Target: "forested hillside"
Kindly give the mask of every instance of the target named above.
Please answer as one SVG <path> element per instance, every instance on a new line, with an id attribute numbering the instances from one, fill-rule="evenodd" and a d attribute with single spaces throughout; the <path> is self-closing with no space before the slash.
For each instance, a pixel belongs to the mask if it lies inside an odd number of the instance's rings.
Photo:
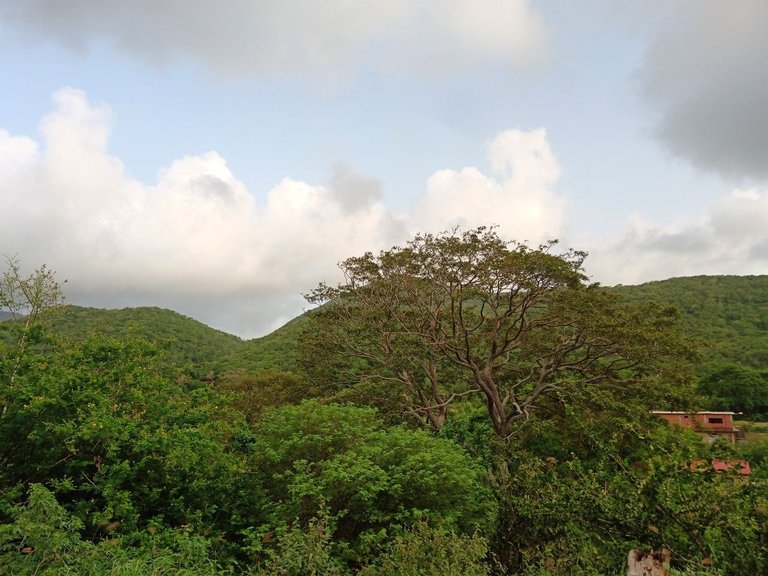
<path id="1" fill-rule="evenodd" d="M 634 304 L 654 301 L 674 305 L 680 312 L 687 339 L 700 354 L 695 368 L 706 407 L 716 409 L 732 409 L 756 417 L 768 416 L 768 276 L 699 276 L 652 282 L 636 286 L 618 286 L 605 289 Z M 93 333 L 115 338 L 140 337 L 155 342 L 177 372 L 193 379 L 204 380 L 214 375 L 218 377 L 253 375 L 266 371 L 302 373 L 300 345 L 301 335 L 308 325 L 306 314 L 299 316 L 267 336 L 246 341 L 206 326 L 199 322 L 171 311 L 157 308 L 130 308 L 118 310 L 106 310 L 66 305 L 51 318 L 52 331 L 74 340 Z"/>
<path id="2" fill-rule="evenodd" d="M 695 370 L 703 406 L 710 409 L 731 410 L 744 413 L 747 418 L 758 419 L 768 418 L 768 276 L 698 276 L 646 283 L 638 286 L 618 286 L 608 290 L 620 295 L 630 302 L 646 302 L 652 300 L 671 303 L 680 310 L 687 336 L 697 349 L 699 354 Z"/>
<path id="3" fill-rule="evenodd" d="M 243 346 L 243 341 L 238 337 L 213 329 L 195 320 L 172 311 L 153 307 L 114 309 L 99 309 L 67 305 L 60 308 L 51 318 L 51 330 L 68 338 L 76 340 L 95 334 L 115 339 L 142 338 L 154 343 L 165 352 L 168 361 L 179 369 L 191 371 L 196 374 L 203 374 L 210 370 L 216 362 Z"/>
<path id="4" fill-rule="evenodd" d="M 300 315 L 277 330 L 263 337 L 246 341 L 227 355 L 219 357 L 214 365 L 219 373 L 236 372 L 254 373 L 265 370 L 280 370 L 296 372 L 300 371 L 298 359 L 299 352 L 298 347 L 300 336 L 307 324 L 305 315 Z"/>
<path id="5" fill-rule="evenodd" d="M 95 334 L 117 339 L 144 338 L 157 344 L 174 366 L 202 375 L 214 370 L 217 374 L 230 373 L 252 373 L 273 369 L 298 371 L 297 357 L 299 336 L 306 320 L 299 316 L 271 334 L 251 340 L 243 340 L 238 337 L 209 327 L 198 321 L 169 310 L 152 307 L 113 309 L 103 309 L 66 305 L 59 308 L 49 321 L 51 331 L 74 340 Z"/>
<path id="6" fill-rule="evenodd" d="M 679 308 L 690 336 L 700 342 L 706 361 L 717 360 L 731 362 L 762 369 L 768 367 L 768 276 L 696 276 L 647 283 L 636 286 L 618 286 L 609 289 L 632 302 L 656 300 L 672 303 Z"/>
<path id="7" fill-rule="evenodd" d="M 0 575 L 171 576 L 403 576 L 625 576 L 629 550 L 670 549 L 674 576 L 744 576 L 768 571 L 768 440 L 707 444 L 691 431 L 674 430 L 650 411 L 738 403 L 757 413 L 765 377 L 757 352 L 765 336 L 765 278 L 694 278 L 607 289 L 591 287 L 583 280 L 581 252 L 561 254 L 501 242 L 492 230 L 480 229 L 457 236 L 417 236 L 406 248 L 344 261 L 352 285 L 319 286 L 311 295 L 319 307 L 265 337 L 246 342 L 165 309 L 102 310 L 59 305 L 61 288 L 44 268 L 28 278 L 5 274 L 0 297 L 29 315 L 0 323 Z M 713 461 L 734 463 L 734 470 L 714 473 Z M 38 300 L 11 302 L 18 294 L 42 294 Z M 690 339 L 698 340 L 699 356 L 690 354 Z M 746 460 L 752 474 L 738 473 Z"/>
<path id="8" fill-rule="evenodd" d="M 307 322 L 303 314 L 266 336 L 246 341 L 206 326 L 194 320 L 171 311 L 157 308 L 129 308 L 118 310 L 107 310 L 67 305 L 53 321 L 52 327 L 55 331 L 71 337 L 81 337 L 89 333 L 97 333 L 120 338 L 131 335 L 168 343 L 174 357 L 182 361 L 215 366 L 217 370 L 254 372 L 267 369 L 298 370 L 297 358 L 299 337 Z M 700 346 L 705 362 L 716 360 L 735 363 L 759 369 L 768 368 L 768 276 L 698 276 L 657 281 L 634 286 L 618 286 L 606 288 L 609 292 L 619 294 L 629 302 L 659 301 L 673 304 L 679 309 L 688 335 Z"/>

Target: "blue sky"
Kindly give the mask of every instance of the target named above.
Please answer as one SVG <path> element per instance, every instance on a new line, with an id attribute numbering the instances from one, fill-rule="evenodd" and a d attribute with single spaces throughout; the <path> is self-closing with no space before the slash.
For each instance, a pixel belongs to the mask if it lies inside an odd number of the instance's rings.
<path id="1" fill-rule="evenodd" d="M 589 0 L 577 3 L 564 0 L 392 0 L 387 3 L 297 0 L 293 2 L 138 0 L 128 3 L 91 0 L 0 0 L 0 192 L 7 208 L 0 214 L 0 251 L 32 267 L 46 263 L 67 280 L 69 302 L 99 306 L 155 305 L 172 308 L 222 329 L 248 337 L 267 333 L 303 310 L 302 292 L 339 276 L 335 264 L 345 257 L 402 243 L 417 232 L 496 223 L 505 237 L 533 242 L 559 237 L 564 245 L 590 252 L 586 270 L 603 284 L 630 283 L 693 274 L 765 274 L 768 268 L 768 4 L 761 0 Z"/>

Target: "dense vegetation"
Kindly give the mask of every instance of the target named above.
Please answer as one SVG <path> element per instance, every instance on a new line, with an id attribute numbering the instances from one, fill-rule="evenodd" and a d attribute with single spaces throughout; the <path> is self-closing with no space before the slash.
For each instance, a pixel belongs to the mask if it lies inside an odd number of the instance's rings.
<path id="1" fill-rule="evenodd" d="M 306 322 L 304 316 L 299 316 L 268 336 L 245 341 L 237 337 L 209 327 L 193 319 L 169 310 L 152 307 L 117 309 L 100 309 L 69 305 L 60 306 L 49 318 L 48 326 L 51 331 L 69 339 L 77 340 L 96 334 L 115 339 L 140 338 L 148 340 L 164 351 L 167 360 L 174 368 L 192 378 L 200 380 L 208 379 L 208 373 L 222 374 L 227 373 L 254 374 L 264 370 L 281 370 L 298 371 L 298 338 Z M 7 319 L 10 315 L 3 316 L 0 311 L 0 320 Z"/>
<path id="2" fill-rule="evenodd" d="M 701 357 L 696 370 L 700 384 L 699 389 L 708 408 L 740 411 L 752 418 L 768 419 L 768 276 L 699 276 L 646 283 L 639 286 L 619 286 L 609 289 L 631 302 L 656 301 L 673 304 L 679 309 L 689 338 L 699 348 Z"/>
<path id="3" fill-rule="evenodd" d="M 152 307 L 121 309 L 98 309 L 67 305 L 59 308 L 50 320 L 50 330 L 72 340 L 80 340 L 96 333 L 112 339 L 122 340 L 132 338 L 146 339 L 165 351 L 168 362 L 178 369 L 200 377 L 210 371 L 218 360 L 243 347 L 243 341 L 237 337 L 211 328 L 193 319 L 171 311 Z"/>
<path id="4" fill-rule="evenodd" d="M 481 328 L 535 322 L 558 329 L 521 331 L 510 352 L 489 372 L 500 391 L 514 385 L 516 406 L 502 404 L 511 424 L 501 433 L 483 390 L 473 391 L 471 370 L 439 354 L 449 335 L 446 308 L 427 308 L 442 321 L 420 326 L 421 341 L 411 333 L 418 304 L 405 296 L 430 293 L 417 266 L 387 271 L 389 294 L 399 294 L 399 310 L 410 310 L 399 326 L 368 308 L 357 325 L 357 314 L 327 306 L 262 339 L 244 342 L 171 312 L 155 309 L 108 311 L 59 306 L 60 289 L 47 269 L 26 278 L 9 269 L 0 283 L 0 305 L 16 302 L 16 319 L 0 326 L 0 575 L 214 575 L 233 574 L 405 576 L 514 574 L 537 576 L 625 574 L 627 553 L 634 548 L 671 549 L 675 574 L 732 576 L 768 572 L 768 443 L 705 445 L 695 434 L 671 430 L 648 411 L 711 404 L 758 414 L 765 400 L 764 365 L 757 354 L 767 321 L 765 278 L 685 279 L 614 289 L 624 300 L 587 286 L 579 276 L 581 260 L 520 246 L 504 248 L 482 230 L 474 237 L 431 237 L 444 256 L 488 241 L 469 267 L 506 286 L 521 285 L 556 291 L 516 316 L 487 315 L 481 286 L 454 293 L 463 308 L 472 363 L 493 354 L 495 333 Z M 421 402 L 415 379 L 404 372 L 427 367 L 421 384 L 440 384 L 432 400 L 444 400 L 438 427 L 413 416 L 437 405 Z M 692 460 L 750 460 L 752 475 L 691 469 Z M 570 356 L 588 336 L 593 347 L 610 338 L 605 355 Z M 548 358 L 562 368 L 557 378 L 535 369 Z M 386 354 L 354 355 L 376 342 L 390 344 Z M 367 297 L 387 295 L 367 278 Z M 531 372 L 546 386 L 532 398 Z M 342 296 L 349 307 L 361 292 L 353 290 Z M 339 326 L 355 337 L 343 346 Z M 565 283 L 540 282 L 563 272 Z M 699 359 L 689 353 L 687 342 L 699 345 Z M 422 278 L 415 293 L 410 278 Z M 430 381 L 430 366 L 441 374 Z"/>
<path id="5" fill-rule="evenodd" d="M 674 304 L 679 308 L 690 336 L 700 342 L 706 351 L 707 360 L 729 362 L 762 369 L 768 366 L 768 276 L 698 276 L 672 279 L 648 283 L 637 286 L 619 286 L 609 289 L 631 301 L 662 301 Z"/>

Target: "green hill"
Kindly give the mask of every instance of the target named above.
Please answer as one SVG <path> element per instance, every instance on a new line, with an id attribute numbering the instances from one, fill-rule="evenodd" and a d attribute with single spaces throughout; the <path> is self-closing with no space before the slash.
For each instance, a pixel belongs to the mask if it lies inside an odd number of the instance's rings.
<path id="1" fill-rule="evenodd" d="M 166 351 L 168 359 L 176 366 L 199 373 L 206 371 L 252 373 L 268 369 L 298 371 L 298 337 L 307 324 L 306 315 L 300 315 L 267 336 L 246 341 L 169 310 L 150 307 L 109 310 L 66 305 L 53 318 L 53 330 L 67 337 L 79 339 L 93 332 L 115 338 L 143 337 L 160 344 Z M 605 289 L 620 294 L 629 301 L 655 301 L 671 303 L 679 308 L 687 330 L 691 337 L 700 343 L 704 362 L 728 362 L 761 370 L 768 368 L 768 276 L 699 276 L 651 282 L 635 286 L 616 286 Z"/>
<path id="2" fill-rule="evenodd" d="M 243 341 L 238 337 L 209 327 L 201 322 L 169 310 L 152 307 L 113 309 L 99 309 L 67 305 L 58 310 L 51 320 L 51 327 L 54 332 L 73 339 L 80 339 L 92 334 L 100 334 L 111 338 L 122 339 L 133 337 L 145 338 L 156 343 L 166 351 L 167 358 L 177 367 L 191 369 L 195 372 L 210 369 L 213 362 L 244 345 Z"/>
<path id="3" fill-rule="evenodd" d="M 680 310 L 683 322 L 690 337 L 699 343 L 703 362 L 719 361 L 743 365 L 758 369 L 768 369 L 768 276 L 696 276 L 656 281 L 634 286 L 618 286 L 606 288 L 610 292 L 618 293 L 630 302 L 653 301 L 673 304 Z M 248 341 L 217 364 L 223 369 L 253 372 L 267 368 L 297 370 L 298 338 L 307 323 L 306 315 L 301 315 L 267 336 Z"/>
<path id="4" fill-rule="evenodd" d="M 98 334 L 117 339 L 133 337 L 145 338 L 156 343 L 165 351 L 167 359 L 176 367 L 201 376 L 211 370 L 217 373 L 233 372 L 240 373 L 255 373 L 269 369 L 298 371 L 298 338 L 306 322 L 305 316 L 299 316 L 269 335 L 256 339 L 245 341 L 236 336 L 211 328 L 200 322 L 170 310 L 153 307 L 114 309 L 102 309 L 65 305 L 51 319 L 51 328 L 54 332 L 71 339 L 80 339 L 92 334 Z"/>
<path id="5" fill-rule="evenodd" d="M 271 369 L 298 372 L 299 337 L 308 323 L 307 316 L 302 314 L 275 331 L 263 337 L 247 341 L 241 346 L 226 356 L 219 359 L 215 364 L 216 372 L 240 372 L 253 373 Z"/>
<path id="6" fill-rule="evenodd" d="M 704 360 L 729 362 L 759 369 L 768 368 L 768 276 L 695 276 L 646 283 L 636 286 L 616 286 L 608 290 L 620 294 L 631 301 L 654 301 L 671 303 L 679 308 L 688 333 L 701 343 Z"/>

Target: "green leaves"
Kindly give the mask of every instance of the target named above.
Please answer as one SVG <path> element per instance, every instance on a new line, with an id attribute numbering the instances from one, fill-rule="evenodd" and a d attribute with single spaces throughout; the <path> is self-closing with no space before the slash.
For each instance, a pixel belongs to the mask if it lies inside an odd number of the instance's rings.
<path id="1" fill-rule="evenodd" d="M 288 523 L 297 518 L 304 522 L 326 510 L 335 523 L 334 540 L 348 543 L 361 560 L 371 553 L 370 547 L 385 540 L 396 530 L 420 518 L 442 522 L 446 527 L 471 532 L 476 528 L 487 526 L 492 517 L 493 507 L 491 495 L 483 480 L 484 471 L 450 441 L 438 439 L 419 431 L 383 427 L 372 409 L 325 405 L 310 401 L 297 406 L 282 408 L 266 413 L 255 429 L 256 440 L 253 446 L 252 469 L 258 471 L 270 500 L 274 502 L 273 515 L 275 524 Z"/>
<path id="2" fill-rule="evenodd" d="M 408 530 L 398 535 L 375 564 L 361 571 L 360 576 L 486 576 L 491 572 L 485 558 L 488 551 L 487 542 L 477 534 L 469 535 L 456 534 L 439 526 L 433 527 L 424 522 L 417 522 Z"/>
<path id="3" fill-rule="evenodd" d="M 223 511 L 233 505 L 226 497 L 239 489 L 242 457 L 228 450 L 230 439 L 243 425 L 237 414 L 225 408 L 226 403 L 208 390 L 189 391 L 163 377 L 151 344 L 138 340 L 119 342 L 95 338 L 46 356 L 18 381 L 16 399 L 0 423 L 0 452 L 3 456 L 4 483 L 9 487 L 17 483 L 42 482 L 55 484 L 92 528 L 100 521 L 119 522 L 123 531 L 143 527 L 154 516 L 161 516 L 170 527 L 193 523 L 211 529 Z M 250 496 L 242 504 L 253 502 Z"/>
<path id="4" fill-rule="evenodd" d="M 309 296 L 311 302 L 324 305 L 310 315 L 315 331 L 325 339 L 327 357 L 344 356 L 361 360 L 365 365 L 351 376 L 363 381 L 376 380 L 397 388 L 409 402 L 404 407 L 422 426 L 440 430 L 449 415 L 449 405 L 457 398 L 472 394 L 483 397 L 493 429 L 500 438 L 506 439 L 540 407 L 568 393 L 575 387 L 621 387 L 637 384 L 642 374 L 657 373 L 682 359 L 674 315 L 667 308 L 627 306 L 586 282 L 583 265 L 586 254 L 572 250 L 554 254 L 555 241 L 535 248 L 501 239 L 493 229 L 481 227 L 473 230 L 419 235 L 402 247 L 347 260 L 340 264 L 347 280 L 335 289 L 323 284 Z M 643 380 L 648 387 L 663 380 Z"/>
<path id="5" fill-rule="evenodd" d="M 702 374 L 699 380 L 698 391 L 704 396 L 708 409 L 742 412 L 751 416 L 768 416 L 768 379 L 765 374 L 753 368 L 730 363 L 711 362 L 702 369 Z"/>

